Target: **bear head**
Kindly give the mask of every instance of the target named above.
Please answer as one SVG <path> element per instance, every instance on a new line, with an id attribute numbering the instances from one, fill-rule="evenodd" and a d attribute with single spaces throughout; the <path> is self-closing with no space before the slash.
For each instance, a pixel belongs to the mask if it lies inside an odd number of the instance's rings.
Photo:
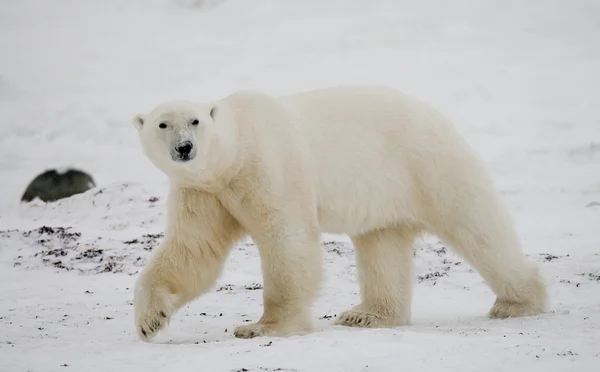
<path id="1" fill-rule="evenodd" d="M 231 133 L 231 122 L 228 118 L 227 110 L 223 110 L 215 103 L 201 103 L 186 101 L 171 101 L 159 105 L 148 114 L 139 114 L 134 117 L 133 123 L 138 132 L 144 153 L 152 162 L 168 176 L 183 182 L 194 183 L 194 179 L 207 181 L 212 176 L 217 177 L 220 171 L 225 171 L 224 167 L 231 165 L 232 152 L 235 148 L 235 133 Z"/>

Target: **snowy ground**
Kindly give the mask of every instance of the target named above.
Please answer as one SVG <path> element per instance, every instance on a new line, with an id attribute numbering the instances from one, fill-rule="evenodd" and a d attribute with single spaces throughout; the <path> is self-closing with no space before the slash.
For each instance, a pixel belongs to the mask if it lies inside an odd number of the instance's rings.
<path id="1" fill-rule="evenodd" d="M 600 371 L 600 6 L 596 0 L 456 1 L 328 1 L 54 0 L 0 1 L 0 325 L 0 371 L 272 371 L 534 371 Z M 248 240 L 235 249 L 215 290 L 178 312 L 168 329 L 150 345 L 137 339 L 133 327 L 131 291 L 135 275 L 162 236 L 166 179 L 143 157 L 130 119 L 139 111 L 146 111 L 162 100 L 175 98 L 212 99 L 242 88 L 261 89 L 275 94 L 345 83 L 384 83 L 429 101 L 445 113 L 483 156 L 517 222 L 528 256 L 540 263 L 552 284 L 552 311 L 539 317 L 491 321 L 484 316 L 495 299 L 478 275 L 432 237 L 418 243 L 416 254 L 417 273 L 412 325 L 396 329 L 364 330 L 333 327 L 332 317 L 359 301 L 351 244 L 344 237 L 324 236 L 327 279 L 313 313 L 320 330 L 308 336 L 279 339 L 238 340 L 231 335 L 233 326 L 257 319 L 261 313 L 261 277 L 257 251 Z M 19 205 L 18 201 L 28 182 L 46 167 L 77 165 L 92 173 L 99 187 L 58 203 Z"/>

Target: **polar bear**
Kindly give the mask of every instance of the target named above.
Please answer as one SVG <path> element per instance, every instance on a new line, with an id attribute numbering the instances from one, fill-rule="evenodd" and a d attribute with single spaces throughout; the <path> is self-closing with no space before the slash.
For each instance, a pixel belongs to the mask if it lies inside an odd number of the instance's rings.
<path id="1" fill-rule="evenodd" d="M 284 336 L 309 333 L 312 329 L 310 307 L 317 294 L 322 274 L 320 233 L 349 234 L 355 248 L 362 303 L 338 316 L 334 324 L 355 327 L 392 327 L 410 323 L 413 273 L 413 240 L 421 233 L 435 234 L 465 259 L 481 276 L 497 297 L 488 315 L 492 318 L 530 316 L 547 311 L 547 288 L 537 266 L 525 257 L 512 221 L 479 157 L 446 119 L 427 104 L 386 86 L 338 86 L 278 97 L 252 91 L 240 91 L 213 102 L 174 101 L 161 104 L 147 115 L 137 114 L 134 119 L 144 153 L 170 180 L 165 236 L 136 281 L 134 297 L 137 333 L 148 342 L 180 307 L 210 290 L 220 275 L 231 248 L 242 238 L 249 235 L 258 246 L 264 283 L 263 314 L 257 323 L 236 327 L 235 337 Z"/>

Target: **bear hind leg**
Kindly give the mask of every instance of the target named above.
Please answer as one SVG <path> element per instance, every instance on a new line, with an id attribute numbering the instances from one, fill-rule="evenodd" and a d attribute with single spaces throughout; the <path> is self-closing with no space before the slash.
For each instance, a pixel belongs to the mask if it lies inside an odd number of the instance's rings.
<path id="1" fill-rule="evenodd" d="M 390 228 L 372 231 L 352 238 L 355 248 L 356 260 L 362 300 L 360 304 L 338 316 L 334 324 L 353 327 L 376 328 L 391 327 L 410 323 L 411 312 L 413 265 L 413 241 L 420 230 L 411 226 L 406 226 L 401 228 Z"/>
<path id="2" fill-rule="evenodd" d="M 546 284 L 536 264 L 528 261 L 520 246 L 517 234 L 506 212 L 499 207 L 486 218 L 481 216 L 465 219 L 461 219 L 444 226 L 435 233 L 449 245 L 473 267 L 490 287 L 497 297 L 488 315 L 491 318 L 500 318 L 517 317 L 537 315 L 546 311 L 547 303 L 547 291 Z"/>

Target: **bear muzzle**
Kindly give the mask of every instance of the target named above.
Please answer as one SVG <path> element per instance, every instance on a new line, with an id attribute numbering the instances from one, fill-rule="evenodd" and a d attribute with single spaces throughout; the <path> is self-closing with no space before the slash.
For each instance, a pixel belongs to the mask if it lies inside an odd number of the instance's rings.
<path id="1" fill-rule="evenodd" d="M 171 154 L 173 160 L 177 162 L 186 162 L 191 160 L 195 157 L 196 153 L 196 149 L 191 141 L 183 141 L 176 144 Z"/>

